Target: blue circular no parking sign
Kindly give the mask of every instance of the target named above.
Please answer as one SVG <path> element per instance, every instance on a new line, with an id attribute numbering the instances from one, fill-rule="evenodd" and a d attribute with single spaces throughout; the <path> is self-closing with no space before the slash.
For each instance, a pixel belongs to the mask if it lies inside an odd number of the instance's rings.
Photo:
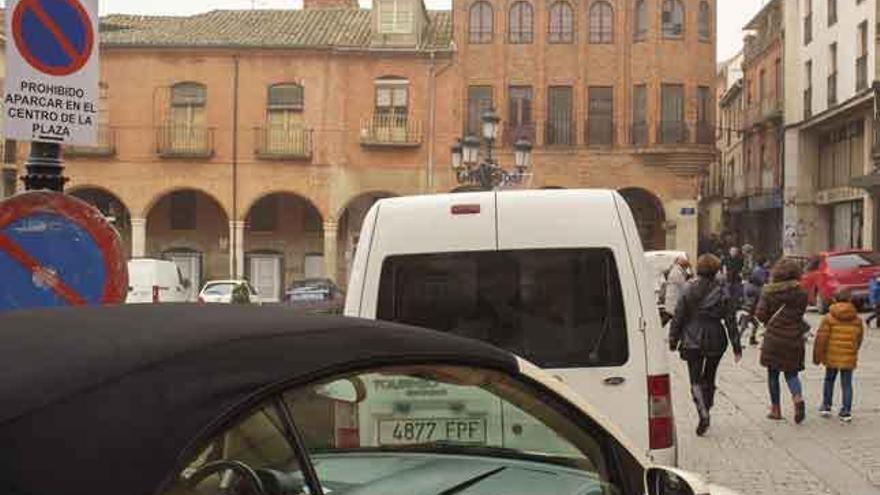
<path id="1" fill-rule="evenodd" d="M 13 13 L 11 25 L 16 47 L 21 55 L 32 67 L 45 74 L 57 76 L 66 76 L 79 71 L 88 61 L 92 53 L 95 42 L 95 35 L 88 12 L 78 0 L 20 0 Z"/>

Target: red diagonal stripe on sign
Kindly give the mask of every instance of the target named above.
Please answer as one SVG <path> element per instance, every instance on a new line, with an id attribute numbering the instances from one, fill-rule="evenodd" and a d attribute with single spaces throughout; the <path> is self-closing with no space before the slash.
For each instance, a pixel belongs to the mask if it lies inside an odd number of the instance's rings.
<path id="1" fill-rule="evenodd" d="M 71 62 L 76 62 L 82 58 L 82 54 L 80 54 L 53 20 L 42 7 L 38 0 L 22 0 L 31 11 L 36 15 L 39 20 L 50 32 L 60 45 L 66 54 L 71 58 Z"/>
<path id="2" fill-rule="evenodd" d="M 57 275 L 43 267 L 40 263 L 21 248 L 5 235 L 0 234 L 0 251 L 4 251 L 15 261 L 24 267 L 34 275 L 40 277 L 45 284 L 70 305 L 85 305 L 86 301 L 70 287 L 63 282 Z"/>

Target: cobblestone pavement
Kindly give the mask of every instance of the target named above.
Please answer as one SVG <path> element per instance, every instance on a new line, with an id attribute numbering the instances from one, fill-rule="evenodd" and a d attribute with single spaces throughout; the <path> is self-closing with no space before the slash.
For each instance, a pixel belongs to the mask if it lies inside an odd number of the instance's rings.
<path id="1" fill-rule="evenodd" d="M 814 494 L 857 495 L 880 494 L 880 330 L 869 329 L 854 380 L 855 387 L 854 422 L 845 425 L 835 418 L 825 419 L 818 416 L 824 372 L 810 363 L 802 377 L 808 410 L 807 420 L 801 425 L 794 424 L 790 397 L 783 382 L 783 409 L 786 422 L 773 422 L 765 419 L 768 401 L 766 389 L 765 369 L 758 364 L 758 348 L 746 348 L 741 364 L 735 364 L 731 353 L 726 356 L 719 371 L 718 392 L 710 431 L 705 438 L 697 438 L 694 433 L 697 419 L 688 391 L 686 366 L 676 355 L 671 355 L 681 468 L 703 474 L 711 482 L 737 490 L 746 495 L 799 495 Z M 819 316 L 810 313 L 808 320 L 816 328 Z M 840 392 L 838 384 L 835 394 L 835 407 L 839 407 Z M 812 344 L 807 349 L 807 361 L 811 360 Z"/>

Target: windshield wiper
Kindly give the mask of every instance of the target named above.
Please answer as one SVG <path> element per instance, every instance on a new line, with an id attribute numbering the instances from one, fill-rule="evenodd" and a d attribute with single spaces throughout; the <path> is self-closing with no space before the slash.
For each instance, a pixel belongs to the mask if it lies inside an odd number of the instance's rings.
<path id="1" fill-rule="evenodd" d="M 506 467 L 500 467 L 481 474 L 447 489 L 439 493 L 438 495 L 453 495 L 464 491 L 474 485 L 507 469 Z"/>

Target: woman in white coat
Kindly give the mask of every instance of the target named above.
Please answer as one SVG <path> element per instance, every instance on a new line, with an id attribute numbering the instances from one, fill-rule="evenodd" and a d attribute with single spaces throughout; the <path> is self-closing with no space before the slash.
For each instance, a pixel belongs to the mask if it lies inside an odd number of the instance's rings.
<path id="1" fill-rule="evenodd" d="M 690 278 L 690 264 L 685 256 L 679 256 L 670 268 L 667 276 L 666 283 L 664 306 L 668 318 L 663 318 L 671 320 L 673 316 L 679 300 L 685 289 L 687 283 Z"/>

